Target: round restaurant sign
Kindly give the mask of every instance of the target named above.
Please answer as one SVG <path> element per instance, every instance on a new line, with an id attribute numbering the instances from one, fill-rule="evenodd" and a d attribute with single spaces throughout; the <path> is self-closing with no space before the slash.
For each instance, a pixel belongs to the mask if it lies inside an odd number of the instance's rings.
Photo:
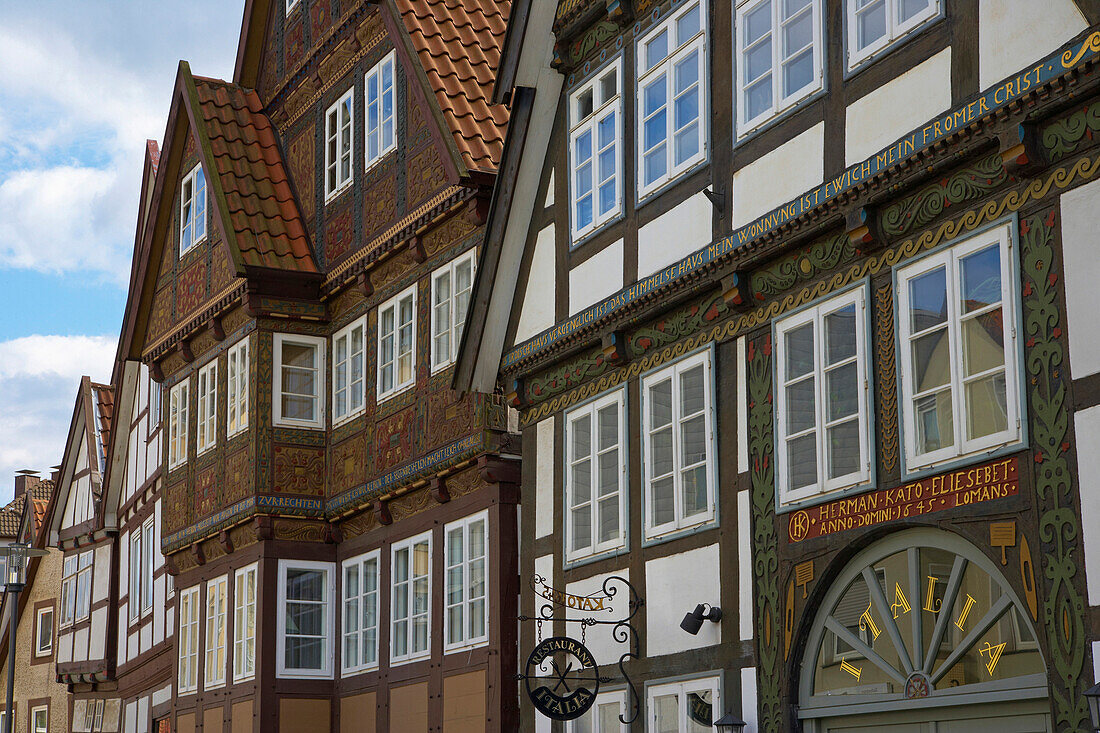
<path id="1" fill-rule="evenodd" d="M 576 640 L 568 637 L 551 637 L 539 643 L 529 655 L 526 666 L 525 682 L 528 695 L 538 711 L 555 720 L 572 720 L 578 718 L 592 707 L 599 688 L 599 671 L 594 657 L 586 647 Z"/>

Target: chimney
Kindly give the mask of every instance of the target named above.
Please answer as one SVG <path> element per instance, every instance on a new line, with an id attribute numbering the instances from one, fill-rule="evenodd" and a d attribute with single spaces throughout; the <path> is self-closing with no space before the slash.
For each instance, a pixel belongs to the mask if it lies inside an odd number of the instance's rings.
<path id="1" fill-rule="evenodd" d="M 51 467 L 51 471 L 50 480 L 56 486 L 59 480 L 60 472 L 62 466 L 59 464 Z"/>
<path id="2" fill-rule="evenodd" d="M 14 498 L 17 498 L 29 492 L 43 480 L 37 476 L 38 472 L 27 469 L 18 471 L 15 480 Z"/>

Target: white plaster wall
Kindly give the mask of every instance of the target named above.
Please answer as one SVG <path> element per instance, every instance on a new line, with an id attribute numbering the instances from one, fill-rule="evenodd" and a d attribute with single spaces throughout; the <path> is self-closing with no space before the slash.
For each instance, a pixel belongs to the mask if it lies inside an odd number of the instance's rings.
<path id="1" fill-rule="evenodd" d="M 526 291 L 521 304 L 520 317 L 517 326 L 516 343 L 519 343 L 554 325 L 556 285 L 555 246 L 555 227 L 551 224 L 537 234 Z"/>
<path id="2" fill-rule="evenodd" d="M 951 49 L 947 48 L 903 74 L 849 105 L 846 110 L 845 134 L 846 166 L 865 160 L 938 114 L 948 109 L 951 103 Z"/>
<path id="3" fill-rule="evenodd" d="M 90 635 L 89 644 L 89 659 L 101 659 L 105 658 L 105 647 L 108 624 L 108 611 L 111 606 L 105 606 L 92 611 L 91 616 L 91 629 L 95 631 Z"/>
<path id="4" fill-rule="evenodd" d="M 535 573 L 545 579 L 546 582 L 552 586 L 554 581 L 554 556 L 550 554 L 535 558 L 534 567 Z M 537 594 L 534 598 L 532 613 L 537 614 L 542 605 L 540 598 Z"/>
<path id="5" fill-rule="evenodd" d="M 693 610 L 698 603 L 707 603 L 721 607 L 720 595 L 719 545 L 712 545 L 648 561 L 646 567 L 647 656 L 651 657 L 715 645 L 721 643 L 720 623 L 705 621 L 699 632 L 694 636 L 680 629 L 679 625 L 686 613 Z"/>
<path id="6" fill-rule="evenodd" d="M 150 650 L 153 642 L 152 637 L 152 624 L 146 623 L 140 628 L 141 652 L 146 652 Z"/>
<path id="7" fill-rule="evenodd" d="M 1082 534 L 1087 592 L 1090 605 L 1100 605 L 1100 450 L 1095 450 L 1100 444 L 1100 405 L 1075 413 L 1076 444 L 1080 447 L 1077 454 L 1080 480 L 1080 495 L 1082 518 Z"/>
<path id="8" fill-rule="evenodd" d="M 126 703 L 125 718 L 125 729 L 126 733 L 130 733 L 136 731 L 137 721 L 137 703 L 135 702 Z"/>
<path id="9" fill-rule="evenodd" d="M 153 641 L 154 644 L 160 643 L 164 638 L 164 620 L 163 615 L 157 611 L 164 607 L 165 599 L 165 588 L 164 575 L 154 578 L 153 621 L 152 625 Z"/>
<path id="10" fill-rule="evenodd" d="M 118 610 L 118 620 L 117 629 L 118 643 L 118 657 L 124 662 L 129 660 L 133 655 L 129 650 L 127 644 L 127 621 L 128 603 L 120 603 Z"/>
<path id="11" fill-rule="evenodd" d="M 172 693 L 172 684 L 169 684 L 164 687 L 152 693 L 151 700 L 151 705 L 155 707 L 171 699 Z"/>
<path id="12" fill-rule="evenodd" d="M 136 658 L 140 653 L 140 631 L 138 629 L 129 635 L 128 646 L 129 658 Z"/>
<path id="13" fill-rule="evenodd" d="M 552 168 L 549 179 L 546 198 L 544 203 L 544 207 L 549 207 L 554 204 L 555 180 L 554 170 Z"/>
<path id="14" fill-rule="evenodd" d="M 554 503 L 555 489 L 554 474 L 555 462 L 554 441 L 555 417 L 551 416 L 536 424 L 536 456 L 535 537 L 540 538 L 552 533 L 554 529 Z"/>
<path id="15" fill-rule="evenodd" d="M 92 599 L 93 603 L 108 599 L 110 588 L 111 558 L 111 544 L 103 544 L 96 548 L 93 559 L 94 564 L 93 577 Z"/>
<path id="16" fill-rule="evenodd" d="M 713 207 L 704 194 L 700 191 L 639 229 L 638 234 L 638 279 L 643 278 L 669 265 L 706 246 L 712 241 L 713 229 L 712 223 Z"/>
<path id="17" fill-rule="evenodd" d="M 73 643 L 73 633 L 64 633 L 58 635 L 57 646 L 57 663 L 66 663 L 72 661 Z"/>
<path id="18" fill-rule="evenodd" d="M 86 661 L 90 658 L 88 654 L 89 627 L 85 627 L 76 631 L 73 636 L 73 661 Z"/>
<path id="19" fill-rule="evenodd" d="M 149 723 L 149 697 L 145 696 L 138 700 L 137 715 L 137 722 L 136 733 L 148 733 Z"/>
<path id="20" fill-rule="evenodd" d="M 590 627 L 587 631 L 585 646 L 589 649 L 601 665 L 615 663 L 628 648 L 628 644 L 615 641 L 612 635 L 612 625 Z M 602 592 L 602 586 L 607 577 L 614 575 L 630 580 L 628 567 L 567 584 L 566 593 L 583 596 Z M 617 584 L 619 591 L 611 602 L 604 605 L 612 610 L 599 612 L 600 616 L 615 619 L 625 618 L 629 612 L 628 607 L 629 595 L 621 585 Z M 565 609 L 567 618 L 583 618 L 591 616 L 596 612 Z M 580 638 L 580 624 L 567 624 L 568 635 Z M 653 613 L 652 604 L 657 595 L 651 590 L 646 601 L 648 612 Z"/>
<path id="21" fill-rule="evenodd" d="M 1100 181 L 1095 181 L 1061 195 L 1062 233 L 1070 367 L 1073 378 L 1077 379 L 1100 371 L 1100 319 L 1096 318 L 1096 284 L 1100 279 Z"/>
<path id="22" fill-rule="evenodd" d="M 747 362 L 747 344 L 746 337 L 742 336 L 736 340 L 737 388 L 737 453 L 738 473 L 745 473 L 749 470 L 748 453 L 748 400 L 747 371 L 745 366 Z"/>
<path id="23" fill-rule="evenodd" d="M 733 224 L 735 228 L 747 224 L 776 207 L 785 204 L 823 181 L 824 171 L 823 155 L 824 141 L 824 123 L 819 123 L 735 172 L 733 178 Z"/>
<path id="24" fill-rule="evenodd" d="M 571 270 L 569 274 L 569 313 L 572 315 L 620 290 L 623 286 L 623 240 L 619 239 Z"/>
<path id="25" fill-rule="evenodd" d="M 757 712 L 758 706 L 757 676 L 755 666 L 741 669 L 741 695 L 742 703 L 741 718 L 746 722 L 745 733 L 759 733 Z"/>
<path id="26" fill-rule="evenodd" d="M 1017 0 L 979 0 L 979 74 L 980 86 L 983 90 L 1026 67 L 1030 63 L 1048 55 L 1062 44 L 1083 30 L 1087 24 L 1072 0 L 1043 0 L 1039 2 L 1021 2 Z"/>
<path id="27" fill-rule="evenodd" d="M 740 640 L 752 640 L 753 634 L 751 554 L 750 548 L 751 530 L 750 498 L 748 490 L 741 490 L 737 496 L 737 525 L 738 529 L 737 540 L 738 555 L 737 560 L 738 569 L 739 625 Z"/>

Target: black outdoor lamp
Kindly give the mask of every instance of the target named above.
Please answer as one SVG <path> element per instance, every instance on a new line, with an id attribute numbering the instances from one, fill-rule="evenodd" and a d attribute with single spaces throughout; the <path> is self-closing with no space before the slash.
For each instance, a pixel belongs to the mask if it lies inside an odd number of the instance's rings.
<path id="1" fill-rule="evenodd" d="M 721 619 L 722 613 L 720 608 L 703 603 L 705 604 L 698 604 L 694 610 L 686 614 L 680 624 L 681 629 L 692 635 L 698 634 L 705 620 L 717 622 Z"/>
<path id="2" fill-rule="evenodd" d="M 747 722 L 735 717 L 732 713 L 728 713 L 712 725 L 720 733 L 743 733 Z"/>
<path id="3" fill-rule="evenodd" d="M 1092 723 L 1091 727 L 1093 731 L 1100 731 L 1100 683 L 1096 684 L 1084 692 Z"/>
<path id="4" fill-rule="evenodd" d="M 4 733 L 11 733 L 14 729 L 14 680 L 17 619 L 18 594 L 25 588 L 28 558 L 47 555 L 49 551 L 33 548 L 24 543 L 12 543 L 5 547 L 0 547 L 0 556 L 6 557 L 6 580 L 5 590 L 8 596 L 9 608 L 9 624 L 8 667 L 6 709 Z"/>

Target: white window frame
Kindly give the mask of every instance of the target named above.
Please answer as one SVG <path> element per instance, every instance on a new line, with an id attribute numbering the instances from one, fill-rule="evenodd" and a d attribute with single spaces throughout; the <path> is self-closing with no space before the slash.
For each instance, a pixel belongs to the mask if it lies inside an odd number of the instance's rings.
<path id="1" fill-rule="evenodd" d="M 369 170 L 389 153 L 396 149 L 397 110 L 396 97 L 396 63 L 395 51 L 392 50 L 364 75 L 364 151 L 365 169 Z M 378 109 L 378 125 L 372 129 L 370 122 L 372 103 L 369 96 L 372 80 L 378 84 L 378 97 L 373 103 Z M 391 112 L 388 118 L 382 118 L 383 100 L 388 97 Z M 390 85 L 388 92 L 382 88 L 383 72 L 389 69 Z M 371 153 L 372 136 L 378 136 L 378 150 L 373 156 Z M 389 144 L 383 144 L 387 130 L 389 135 Z"/>
<path id="2" fill-rule="evenodd" d="M 705 0 L 692 0 L 677 8 L 636 42 L 636 79 L 634 91 L 636 98 L 636 163 L 637 195 L 640 200 L 660 189 L 706 160 L 708 154 L 709 132 L 708 118 L 709 108 L 708 92 L 709 82 L 709 69 L 707 50 L 709 3 Z M 698 53 L 698 87 L 699 99 L 696 123 L 698 127 L 699 148 L 696 154 L 678 164 L 675 163 L 674 152 L 674 67 L 693 51 Z M 644 90 L 656 78 L 665 75 L 665 96 L 666 134 L 664 140 L 666 160 L 666 173 L 646 185 L 644 176 L 645 144 L 645 131 Z M 699 11 L 701 29 L 690 39 L 672 46 L 671 38 L 677 27 L 677 21 L 696 7 Z M 646 45 L 663 32 L 669 33 L 669 54 L 649 70 L 645 69 Z"/>
<path id="3" fill-rule="evenodd" d="M 574 243 L 620 215 L 622 211 L 623 189 L 623 154 L 624 136 L 622 90 L 623 84 L 622 59 L 620 55 L 569 94 L 569 161 L 570 218 L 572 237 Z M 613 142 L 615 157 L 613 180 L 615 188 L 615 204 L 606 212 L 600 212 L 599 201 L 599 190 L 604 181 L 599 181 L 598 166 L 600 153 L 609 146 L 600 147 L 598 134 L 600 123 L 614 114 L 614 137 Z M 583 134 L 589 134 L 591 142 L 591 154 L 588 160 L 592 168 L 592 187 L 588 193 L 592 198 L 592 221 L 583 226 L 578 226 L 577 142 Z M 615 81 L 615 94 L 608 98 L 603 97 L 603 83 L 612 75 Z M 583 98 L 591 94 L 592 110 L 582 118 L 579 106 Z"/>
<path id="4" fill-rule="evenodd" d="M 258 597 L 258 563 L 254 563 L 234 571 L 234 612 L 233 657 L 233 683 L 251 679 L 255 676 L 255 639 L 256 613 Z M 251 631 L 247 620 L 250 614 L 252 620 Z"/>
<path id="5" fill-rule="evenodd" d="M 474 247 L 433 272 L 431 280 L 431 357 L 433 374 L 447 367 L 455 361 L 469 306 L 469 297 L 472 293 L 473 282 L 476 275 L 477 248 Z M 467 296 L 467 306 L 460 315 L 454 303 L 459 294 L 455 292 L 456 274 L 459 267 L 467 262 L 470 266 L 470 286 L 465 292 Z M 447 277 L 449 296 L 444 300 L 439 300 L 438 281 Z M 438 347 L 438 339 L 445 335 L 448 339 L 448 348 L 444 354 Z M 438 310 L 445 305 L 447 309 L 446 323 L 441 325 Z"/>
<path id="6" fill-rule="evenodd" d="M 179 628 L 178 647 L 179 651 L 177 680 L 179 694 L 190 694 L 198 691 L 198 674 L 200 594 L 200 584 L 179 591 L 178 603 L 179 613 Z"/>
<path id="7" fill-rule="evenodd" d="M 953 242 L 942 249 L 895 270 L 895 291 L 898 303 L 897 314 L 898 354 L 905 470 L 907 474 L 980 453 L 990 453 L 1023 440 L 1020 380 L 1020 347 L 1017 327 L 1020 296 L 1017 269 L 1017 248 L 1013 222 L 1007 222 Z M 971 440 L 964 438 L 967 413 L 963 389 L 961 320 L 958 305 L 960 294 L 960 263 L 963 258 L 993 245 L 999 245 L 1002 319 L 1005 346 L 1006 430 Z M 946 272 L 948 307 L 947 324 L 950 353 L 950 375 L 954 437 L 952 445 L 921 454 L 917 453 L 917 433 L 910 345 L 913 335 L 909 317 L 910 298 L 908 284 L 912 279 L 942 266 Z"/>
<path id="8" fill-rule="evenodd" d="M 150 377 L 148 387 L 149 433 L 160 427 L 162 416 L 162 385 Z"/>
<path id="9" fill-rule="evenodd" d="M 299 0 L 286 0 L 285 7 L 285 12 L 287 15 L 299 4 Z"/>
<path id="10" fill-rule="evenodd" d="M 156 533 L 155 515 L 150 515 L 143 523 L 141 529 L 143 537 L 142 575 L 141 604 L 141 612 L 143 617 L 152 612 L 154 591 L 153 585 L 154 581 L 155 553 L 159 552 L 159 543 Z"/>
<path id="11" fill-rule="evenodd" d="M 205 659 L 203 675 L 204 689 L 208 690 L 223 687 L 226 681 L 227 651 L 228 575 L 209 580 L 206 585 L 205 642 Z"/>
<path id="12" fill-rule="evenodd" d="M 626 402 L 625 389 L 619 388 L 570 411 L 565 415 L 565 497 L 564 501 L 565 525 L 565 555 L 567 563 L 601 554 L 625 547 L 626 500 L 627 488 Z M 598 434 L 598 414 L 610 406 L 615 406 L 617 410 L 617 423 L 618 441 L 614 447 L 619 455 L 618 487 L 616 491 L 619 522 L 618 537 L 602 542 L 597 541 L 598 523 L 597 499 L 606 500 L 610 494 L 599 498 L 597 482 L 599 457 L 611 451 L 612 447 L 600 450 Z M 590 461 L 590 495 L 588 501 L 577 504 L 574 500 L 575 481 L 573 469 L 578 460 L 575 450 L 573 426 L 576 420 L 586 416 L 590 419 L 590 443 L 587 455 L 582 460 Z M 590 544 L 584 549 L 574 550 L 575 538 L 573 512 L 584 505 L 590 507 Z"/>
<path id="13" fill-rule="evenodd" d="M 314 561 L 280 559 L 278 566 L 277 645 L 277 676 L 281 678 L 316 678 L 331 679 L 333 670 L 334 611 L 335 587 L 335 563 Z M 294 668 L 286 667 L 286 640 L 287 636 L 286 617 L 287 591 L 287 574 L 290 569 L 316 571 L 324 573 L 323 589 L 324 593 L 322 601 L 318 602 L 322 607 L 322 665 L 320 669 Z"/>
<path id="14" fill-rule="evenodd" d="M 49 709 L 48 705 L 42 705 L 31 708 L 30 713 L 31 733 L 49 733 Z M 39 713 L 43 714 L 44 718 L 41 723 L 36 719 Z"/>
<path id="15" fill-rule="evenodd" d="M 645 534 L 647 539 L 653 539 L 675 532 L 711 522 L 716 518 L 716 453 L 714 428 L 715 410 L 712 359 L 712 351 L 708 348 L 643 376 L 641 387 L 643 414 L 643 457 L 645 485 Z M 708 493 L 708 510 L 693 517 L 683 517 L 681 484 L 684 466 L 680 465 L 680 452 L 679 427 L 684 419 L 679 413 L 679 375 L 699 365 L 703 366 L 705 428 L 707 437 L 707 455 L 705 461 Z M 675 508 L 673 520 L 660 525 L 653 524 L 653 512 L 651 442 L 651 403 L 647 395 L 650 385 L 672 378 L 673 434 L 673 479 Z"/>
<path id="16" fill-rule="evenodd" d="M 94 564 L 94 550 L 89 550 L 78 554 L 78 568 L 75 578 L 75 601 L 76 605 L 75 616 L 75 621 L 81 621 L 90 618 L 90 612 L 93 574 Z"/>
<path id="17" fill-rule="evenodd" d="M 601 707 L 608 705 L 617 705 L 621 717 L 626 718 L 626 690 L 615 690 L 607 692 L 601 692 L 597 695 L 594 703 L 584 717 L 588 716 L 587 727 L 582 729 L 579 720 L 567 721 L 565 725 L 565 733 L 578 733 L 582 730 L 592 733 L 629 733 L 630 726 L 619 721 L 608 730 L 601 727 L 598 715 Z"/>
<path id="18" fill-rule="evenodd" d="M 821 300 L 808 307 L 775 321 L 776 407 L 776 423 L 777 483 L 781 507 L 812 497 L 868 483 L 871 476 L 870 427 L 873 417 L 870 411 L 870 390 L 868 368 L 868 337 L 865 284 L 841 294 Z M 827 372 L 850 363 L 855 363 L 859 393 L 857 401 L 857 421 L 860 453 L 858 470 L 832 479 L 827 478 L 827 429 L 830 424 L 827 416 L 826 381 Z M 816 434 L 817 483 L 794 490 L 788 488 L 790 473 L 788 453 L 787 384 L 808 379 L 813 379 L 814 387 L 815 422 L 813 428 L 798 432 L 798 436 Z M 856 354 L 833 365 L 825 365 L 825 317 L 850 306 L 855 307 Z M 813 365 L 809 374 L 788 381 L 786 365 L 786 334 L 811 323 L 813 330 Z M 833 422 L 837 423 L 851 420 L 847 417 Z"/>
<path id="19" fill-rule="evenodd" d="M 378 307 L 377 336 L 376 348 L 377 360 L 377 400 L 381 402 L 401 392 L 415 384 L 417 367 L 416 361 L 417 319 L 417 285 L 414 284 Z M 398 367 L 402 354 L 399 347 L 399 337 L 403 324 L 398 322 L 401 302 L 410 296 L 412 300 L 412 318 L 410 322 L 412 335 L 410 348 L 407 352 L 411 361 L 410 379 L 398 383 Z M 383 361 L 383 342 L 387 335 L 393 338 L 392 359 L 387 362 Z M 388 334 L 384 332 L 382 323 L 384 315 L 388 311 L 393 311 L 394 330 Z M 387 366 L 393 369 L 393 386 L 387 390 L 383 389 L 383 371 Z"/>
<path id="20" fill-rule="evenodd" d="M 250 356 L 249 337 L 244 337 L 227 351 L 227 409 L 226 428 L 227 438 L 232 437 L 247 429 L 249 422 L 249 384 Z"/>
<path id="21" fill-rule="evenodd" d="M 128 607 L 128 617 L 131 624 L 140 618 L 141 605 L 140 601 L 142 573 L 142 554 L 143 532 L 140 526 L 130 532 L 129 553 L 128 564 L 129 568 Z"/>
<path id="22" fill-rule="evenodd" d="M 51 655 L 53 650 L 54 630 L 54 619 L 55 611 L 53 606 L 45 606 L 38 609 L 35 614 L 35 624 L 34 657 L 46 657 Z M 41 643 L 42 639 L 42 630 L 45 626 L 44 617 L 49 615 L 49 642 L 47 646 L 43 647 Z"/>
<path id="23" fill-rule="evenodd" d="M 218 363 L 216 358 L 209 363 L 200 368 L 197 375 L 197 409 L 196 432 L 196 454 L 200 455 L 215 446 L 217 442 L 217 395 Z"/>
<path id="24" fill-rule="evenodd" d="M 274 424 L 278 426 L 314 429 L 325 429 L 325 365 L 326 340 L 321 337 L 283 333 L 275 333 L 273 338 L 275 367 L 272 380 Z M 313 369 L 315 373 L 314 386 L 315 392 L 312 396 L 314 403 L 314 416 L 312 420 L 306 420 L 284 417 L 282 413 L 282 392 L 281 387 L 283 364 L 283 346 L 287 343 L 314 348 L 316 360 Z M 307 395 L 295 395 L 301 397 Z"/>
<path id="25" fill-rule="evenodd" d="M 354 85 L 325 111 L 325 128 L 324 151 L 325 160 L 324 177 L 325 202 L 328 203 L 350 186 L 354 179 Z M 341 163 L 346 160 L 348 165 L 348 172 L 346 177 L 341 176 Z M 347 149 L 343 144 L 343 134 L 347 131 Z M 348 105 L 346 119 L 343 113 L 346 102 Z M 330 172 L 334 174 L 330 180 Z"/>
<path id="26" fill-rule="evenodd" d="M 381 626 L 381 551 L 378 549 L 344 560 L 341 566 L 341 660 L 342 672 L 345 676 L 379 668 L 379 642 Z M 363 661 L 364 637 L 368 628 L 363 623 L 364 603 L 372 595 L 375 609 L 374 627 L 373 661 Z M 359 594 L 349 598 L 346 580 L 349 569 L 353 569 L 358 574 Z M 359 649 L 360 659 L 357 664 L 349 665 L 344 653 L 350 637 Z M 372 562 L 375 569 L 375 588 L 371 591 L 365 590 L 365 567 Z M 349 632 L 349 610 L 353 603 L 358 619 L 355 630 Z"/>
<path id="27" fill-rule="evenodd" d="M 483 511 L 444 525 L 444 534 L 444 652 L 449 653 L 487 645 L 489 630 L 488 604 L 489 596 L 489 561 L 488 548 L 490 544 L 488 510 Z M 479 597 L 470 597 L 470 564 L 479 559 L 483 562 L 483 594 Z M 470 528 L 480 522 L 484 527 L 484 541 L 483 554 L 478 558 L 470 557 Z M 472 603 L 481 600 L 483 633 L 477 636 L 469 635 L 469 621 Z M 454 607 L 461 607 L 463 627 L 460 640 L 450 642 L 452 630 L 449 610 Z M 457 570 L 462 574 L 461 597 L 457 603 L 451 603 L 449 577 L 452 570 Z M 462 556 L 457 565 L 451 562 L 452 532 L 460 532 L 462 536 Z"/>
<path id="28" fill-rule="evenodd" d="M 342 424 L 362 414 L 366 408 L 366 380 L 368 331 L 366 314 L 348 324 L 332 336 L 331 397 L 333 427 Z M 350 351 L 350 345 L 355 331 L 359 331 L 359 340 L 360 348 L 357 354 Z M 344 369 L 344 389 L 338 387 L 338 373 Z M 358 361 L 358 379 L 353 381 L 354 365 Z M 341 343 L 345 351 L 342 360 L 337 354 Z M 357 397 L 359 406 L 352 406 Z"/>
<path id="29" fill-rule="evenodd" d="M 206 240 L 207 236 L 207 205 L 208 201 L 207 190 L 208 184 L 201 164 L 197 164 L 182 180 L 180 186 L 180 220 L 179 224 L 180 248 L 180 257 L 194 247 Z M 195 183 L 201 177 L 202 181 L 201 194 L 201 206 L 196 206 L 197 201 Z M 184 235 L 189 225 L 191 233 L 186 241 Z M 201 233 L 196 234 L 196 230 L 201 223 Z M 191 193 L 187 195 L 189 188 Z"/>
<path id="30" fill-rule="evenodd" d="M 900 4 L 899 0 L 882 0 L 886 7 L 886 29 L 882 37 L 861 50 L 858 45 L 858 0 L 845 0 L 846 48 L 847 70 L 852 71 L 884 50 L 919 28 L 941 16 L 941 0 L 930 0 L 925 10 L 916 14 L 904 23 L 897 20 Z"/>
<path id="31" fill-rule="evenodd" d="M 60 622 L 59 627 L 64 628 L 74 623 L 76 618 L 76 584 L 80 553 L 65 556 L 63 562 L 63 571 L 60 598 Z"/>
<path id="32" fill-rule="evenodd" d="M 168 469 L 172 470 L 185 464 L 188 458 L 189 408 L 189 389 L 190 377 L 171 387 L 169 397 Z"/>
<path id="33" fill-rule="evenodd" d="M 432 532 L 429 531 L 392 544 L 390 556 L 391 569 L 390 584 L 391 588 L 390 625 L 390 653 L 391 667 L 429 657 L 431 652 L 432 614 L 432 593 L 433 541 Z M 418 576 L 414 574 L 413 553 L 415 546 L 426 541 L 428 552 L 428 571 L 426 575 Z M 426 578 L 428 607 L 422 614 L 414 612 L 414 590 L 415 581 L 421 578 Z M 427 636 L 425 649 L 413 651 L 413 621 L 418 617 L 424 617 L 427 625 Z M 409 576 L 407 580 L 399 581 L 396 576 L 396 554 L 403 550 L 409 552 Z M 404 620 L 405 624 L 406 654 L 396 654 L 397 624 Z M 408 615 L 398 619 L 396 609 L 399 590 L 406 594 Z"/>
<path id="34" fill-rule="evenodd" d="M 780 16 L 781 0 L 742 0 L 737 6 L 735 26 L 736 46 L 735 64 L 736 70 L 737 136 L 743 136 L 763 126 L 824 88 L 824 63 L 823 0 L 810 0 L 813 30 L 812 46 L 814 77 L 812 82 L 786 96 L 782 94 L 783 59 L 777 30 L 785 23 Z M 746 15 L 766 3 L 771 3 L 771 19 L 768 33 L 753 42 L 753 46 L 762 42 L 766 36 L 770 39 L 772 55 L 770 70 L 771 106 L 752 118 L 747 118 L 746 84 L 750 81 L 745 78 L 748 65 L 744 60 L 746 51 L 745 36 L 747 25 L 744 19 Z"/>
<path id="35" fill-rule="evenodd" d="M 716 719 L 721 716 L 723 710 L 721 696 L 721 679 L 717 676 L 710 676 L 669 683 L 659 683 L 648 685 L 646 690 L 647 714 L 646 726 L 647 730 L 656 730 L 657 715 L 656 698 L 671 694 L 678 694 L 678 730 L 687 730 L 687 695 L 693 692 L 708 691 L 712 692 L 712 718 Z"/>

